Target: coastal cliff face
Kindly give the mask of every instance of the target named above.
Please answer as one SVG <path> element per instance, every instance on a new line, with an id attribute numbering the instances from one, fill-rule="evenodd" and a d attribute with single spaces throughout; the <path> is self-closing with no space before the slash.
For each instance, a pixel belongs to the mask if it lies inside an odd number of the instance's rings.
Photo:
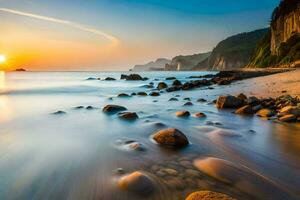
<path id="1" fill-rule="evenodd" d="M 134 66 L 132 71 L 151 71 L 160 70 L 164 70 L 166 64 L 172 63 L 171 62 L 171 60 L 163 58 L 159 58 L 155 61 L 152 61 L 146 64 L 142 65 L 136 65 Z"/>
<path id="2" fill-rule="evenodd" d="M 300 1 L 290 0 L 286 0 L 282 2 L 282 3 L 279 7 L 274 10 L 273 17 L 271 25 L 271 54 L 274 55 L 279 55 L 279 49 L 282 43 L 284 43 L 288 41 L 293 35 L 298 34 L 300 33 Z"/>
<path id="3" fill-rule="evenodd" d="M 258 44 L 253 54 L 247 67 L 251 68 L 272 67 L 296 67 L 299 65 L 300 57 L 300 0 L 283 0 L 280 4 L 273 12 L 271 22 L 270 29 L 264 37 Z"/>
<path id="4" fill-rule="evenodd" d="M 238 34 L 230 37 L 220 42 L 214 49 L 212 53 L 209 58 L 197 64 L 193 69 L 196 70 L 228 70 L 240 68 L 245 67 L 248 63 L 255 48 L 257 43 L 264 35 L 269 29 L 261 29 L 251 32 Z"/>
<path id="5" fill-rule="evenodd" d="M 185 71 L 192 70 L 192 69 L 197 63 L 201 62 L 206 59 L 211 55 L 211 52 L 207 52 L 209 53 L 203 53 L 191 55 L 182 56 L 182 55 L 174 57 L 171 62 L 170 64 L 166 64 L 165 69 L 165 70 L 170 71 Z"/>

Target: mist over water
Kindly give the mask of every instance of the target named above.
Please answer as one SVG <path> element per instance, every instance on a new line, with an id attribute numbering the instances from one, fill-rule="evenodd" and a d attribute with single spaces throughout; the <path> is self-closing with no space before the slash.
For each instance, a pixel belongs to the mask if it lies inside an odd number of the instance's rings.
<path id="1" fill-rule="evenodd" d="M 146 81 L 130 81 L 120 80 L 120 72 L 23 72 L 0 73 L 0 199 L 183 199 L 188 193 L 202 189 L 208 189 L 225 193 L 241 199 L 278 199 L 298 199 L 300 195 L 300 125 L 275 123 L 255 117 L 243 117 L 232 114 L 230 109 L 219 111 L 210 102 L 222 94 L 235 94 L 246 86 L 238 82 L 228 86 L 214 86 L 216 89 L 201 88 L 189 91 L 182 91 L 171 93 L 163 93 L 157 97 L 148 97 L 135 96 L 127 98 L 117 98 L 118 93 L 129 93 L 142 91 L 151 92 L 143 86 L 152 81 L 155 86 L 161 81 L 171 84 L 172 80 L 166 82 L 165 78 L 172 76 L 183 82 L 188 81 L 187 77 L 194 75 L 203 75 L 209 72 L 147 72 L 139 74 L 150 79 Z M 177 164 L 184 158 L 189 160 L 204 159 L 203 166 L 213 167 L 211 163 L 206 163 L 206 157 L 220 158 L 231 162 L 240 167 L 236 168 L 226 167 L 226 162 L 216 162 L 218 174 L 214 177 L 203 175 L 199 178 L 185 177 L 179 180 L 192 183 L 180 188 L 169 187 L 162 178 L 155 175 L 154 164 L 166 168 L 172 166 L 181 173 L 182 167 Z M 119 177 L 114 170 L 118 168 L 123 168 L 126 173 L 138 170 L 149 174 L 155 181 L 157 187 L 152 197 L 142 197 L 120 190 L 116 185 L 116 181 Z M 151 140 L 151 135 L 162 128 L 156 125 L 157 121 L 169 127 L 177 128 L 187 135 L 191 144 L 186 148 L 177 151 L 160 147 Z M 133 122 L 124 122 L 115 115 L 105 115 L 101 109 L 107 104 L 115 104 L 127 107 L 129 111 L 137 112 L 139 119 Z M 208 116 L 204 119 L 190 118 L 184 119 L 176 118 L 174 113 L 179 110 L 187 110 L 192 113 L 203 112 Z M 143 145 L 145 151 L 135 151 L 118 146 L 119 140 L 135 140 Z M 90 77 L 99 78 L 114 77 L 117 81 L 86 80 Z M 183 106 L 186 97 L 190 98 L 194 105 L 187 107 Z M 171 102 L 167 100 L 180 94 L 179 101 Z M 51 114 L 59 110 L 66 112 L 66 114 L 58 115 Z M 208 99 L 204 104 L 196 101 L 200 98 Z M 220 129 L 230 132 L 230 134 L 218 134 Z M 96 109 L 87 110 L 86 106 L 92 106 Z M 84 106 L 84 109 L 76 109 L 77 106 Z M 224 179 L 229 180 L 233 183 L 225 183 Z M 240 177 L 245 177 L 241 182 Z"/>

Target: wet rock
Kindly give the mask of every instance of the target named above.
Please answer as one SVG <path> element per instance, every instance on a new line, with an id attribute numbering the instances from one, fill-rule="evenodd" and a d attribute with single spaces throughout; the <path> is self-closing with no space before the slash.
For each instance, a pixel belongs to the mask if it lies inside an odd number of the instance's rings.
<path id="1" fill-rule="evenodd" d="M 73 109 L 78 109 L 76 110 L 82 109 L 85 107 L 83 106 L 77 106 Z"/>
<path id="2" fill-rule="evenodd" d="M 300 107 L 296 106 L 287 106 L 283 107 L 279 112 L 279 115 L 286 115 L 291 114 L 297 117 L 299 117 L 300 115 Z"/>
<path id="3" fill-rule="evenodd" d="M 285 115 L 279 118 L 279 121 L 286 122 L 296 122 L 297 121 L 297 117 L 295 115 L 291 114 L 286 114 L 288 115 Z"/>
<path id="4" fill-rule="evenodd" d="M 225 194 L 215 192 L 211 191 L 198 191 L 189 195 L 185 200 L 237 200 Z"/>
<path id="5" fill-rule="evenodd" d="M 137 95 L 140 96 L 147 96 L 147 93 L 145 92 L 138 92 Z"/>
<path id="6" fill-rule="evenodd" d="M 169 179 L 165 180 L 165 183 L 170 187 L 174 189 L 180 190 L 184 189 L 185 185 L 183 181 L 182 180 L 178 178 L 173 177 L 171 178 L 167 178 Z"/>
<path id="7" fill-rule="evenodd" d="M 134 92 L 130 94 L 132 95 L 130 96 L 134 96 L 138 95 Z"/>
<path id="8" fill-rule="evenodd" d="M 257 113 L 259 110 L 263 109 L 263 108 L 260 104 L 258 105 L 257 105 L 253 107 L 252 108 L 253 112 Z"/>
<path id="9" fill-rule="evenodd" d="M 143 144 L 137 141 L 128 139 L 119 139 L 115 141 L 115 144 L 118 149 L 125 151 L 145 151 L 146 149 Z"/>
<path id="10" fill-rule="evenodd" d="M 136 193 L 140 195 L 144 195 L 146 196 L 153 193 L 153 192 L 155 188 L 154 183 L 150 177 L 143 173 L 138 171 L 137 171 L 130 174 L 123 176 L 118 182 L 118 187 L 123 190 Z"/>
<path id="11" fill-rule="evenodd" d="M 127 110 L 128 109 L 122 106 L 116 105 L 107 105 L 103 108 L 103 112 L 107 113 L 112 114 L 123 111 Z"/>
<path id="12" fill-rule="evenodd" d="M 185 173 L 186 176 L 191 177 L 199 177 L 200 176 L 200 172 L 196 170 L 192 169 L 186 169 L 184 173 Z"/>
<path id="13" fill-rule="evenodd" d="M 148 95 L 151 96 L 160 96 L 160 93 L 158 92 L 152 92 Z"/>
<path id="14" fill-rule="evenodd" d="M 235 111 L 235 114 L 244 115 L 249 115 L 254 114 L 254 112 L 251 106 L 250 105 L 246 105 L 240 108 Z"/>
<path id="15" fill-rule="evenodd" d="M 167 77 L 166 80 L 175 80 L 177 78 L 175 77 Z"/>
<path id="16" fill-rule="evenodd" d="M 202 103 L 207 102 L 207 100 L 202 98 L 200 98 L 196 101 Z"/>
<path id="17" fill-rule="evenodd" d="M 161 83 L 158 83 L 157 89 L 160 90 L 167 88 L 169 86 L 165 83 L 163 82 L 159 82 Z"/>
<path id="18" fill-rule="evenodd" d="M 195 118 L 205 118 L 206 116 L 207 115 L 201 112 L 198 112 L 193 115 Z"/>
<path id="19" fill-rule="evenodd" d="M 110 77 L 108 77 L 103 80 L 107 81 L 115 81 L 117 79 Z"/>
<path id="20" fill-rule="evenodd" d="M 113 169 L 113 173 L 118 174 L 124 174 L 125 172 L 126 171 L 122 168 L 118 168 L 114 170 Z"/>
<path id="21" fill-rule="evenodd" d="M 245 94 L 241 93 L 236 97 L 242 100 L 246 100 L 247 98 L 247 96 Z"/>
<path id="22" fill-rule="evenodd" d="M 272 110 L 265 108 L 266 109 L 262 109 L 257 112 L 256 115 L 260 117 L 271 117 L 275 115 L 275 114 Z"/>
<path id="23" fill-rule="evenodd" d="M 121 79 L 124 79 L 130 81 L 137 81 L 144 80 L 148 80 L 148 78 L 143 78 L 138 74 L 134 74 L 126 75 L 122 74 L 121 77 Z"/>
<path id="24" fill-rule="evenodd" d="M 118 114 L 119 118 L 123 119 L 124 120 L 131 120 L 129 121 L 134 120 L 138 119 L 138 115 L 134 112 L 123 112 Z"/>
<path id="25" fill-rule="evenodd" d="M 56 115 L 63 115 L 68 114 L 64 111 L 58 110 L 60 111 L 57 111 L 51 114 Z"/>
<path id="26" fill-rule="evenodd" d="M 244 101 L 234 96 L 221 96 L 219 97 L 218 98 L 216 104 L 217 108 L 223 109 L 224 108 L 238 108 L 242 106 L 244 102 Z"/>
<path id="27" fill-rule="evenodd" d="M 183 111 L 178 111 L 174 114 L 178 117 L 182 117 L 180 118 L 185 117 L 189 117 L 190 116 L 190 112 L 185 110 Z"/>
<path id="28" fill-rule="evenodd" d="M 168 128 L 157 132 L 154 134 L 153 139 L 159 144 L 167 146 L 176 147 L 183 147 L 188 145 L 189 143 L 187 138 L 180 130 L 172 128 Z"/>
<path id="29" fill-rule="evenodd" d="M 187 101 L 191 101 L 192 100 L 188 97 L 184 98 L 183 100 Z"/>
<path id="30" fill-rule="evenodd" d="M 257 97 L 253 96 L 252 96 L 245 100 L 246 102 L 246 104 L 252 105 L 256 105 L 260 103 L 260 101 Z"/>
<path id="31" fill-rule="evenodd" d="M 193 103 L 191 102 L 187 102 L 182 106 L 193 106 Z"/>
<path id="32" fill-rule="evenodd" d="M 89 80 L 97 80 L 97 79 L 93 77 L 90 77 L 85 80 L 91 81 Z"/>
<path id="33" fill-rule="evenodd" d="M 91 106 L 87 106 L 86 109 L 88 110 L 92 110 L 96 108 L 92 106 Z"/>
<path id="34" fill-rule="evenodd" d="M 170 101 L 179 101 L 177 98 L 173 97 L 168 100 Z"/>
<path id="35" fill-rule="evenodd" d="M 177 80 L 174 80 L 172 84 L 174 86 L 181 86 L 182 85 L 181 81 Z"/>
<path id="36" fill-rule="evenodd" d="M 178 173 L 178 171 L 174 169 L 169 168 L 165 168 L 161 170 L 163 171 L 167 174 L 169 175 L 176 176 Z"/>
<path id="37" fill-rule="evenodd" d="M 119 94 L 118 93 L 118 97 L 131 97 L 127 94 L 123 93 Z"/>

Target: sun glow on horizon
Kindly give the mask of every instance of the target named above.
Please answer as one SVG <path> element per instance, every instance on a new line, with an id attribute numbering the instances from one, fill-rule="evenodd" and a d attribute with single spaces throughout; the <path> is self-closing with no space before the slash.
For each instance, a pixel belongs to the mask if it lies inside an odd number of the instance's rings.
<path id="1" fill-rule="evenodd" d="M 0 64 L 6 62 L 6 56 L 1 54 L 0 55 Z"/>

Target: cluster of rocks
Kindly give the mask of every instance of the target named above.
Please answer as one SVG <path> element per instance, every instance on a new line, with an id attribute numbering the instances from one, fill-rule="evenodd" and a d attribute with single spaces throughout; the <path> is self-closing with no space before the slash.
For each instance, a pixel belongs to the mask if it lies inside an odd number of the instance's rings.
<path id="1" fill-rule="evenodd" d="M 123 80 L 138 81 L 144 81 L 149 79 L 146 77 L 142 77 L 138 74 L 131 74 L 129 75 L 121 74 L 121 78 L 120 78 L 121 80 L 125 79 Z"/>
<path id="2" fill-rule="evenodd" d="M 300 96 L 293 97 L 289 95 L 285 95 L 275 98 L 263 98 L 259 99 L 259 98 L 253 96 L 249 97 L 243 94 L 239 94 L 238 96 L 230 96 L 232 95 L 224 96 L 220 96 L 216 101 L 216 105 L 218 109 L 229 108 L 236 109 L 235 114 L 244 115 L 251 115 L 255 114 L 260 117 L 276 120 L 283 122 L 300 122 Z"/>
<path id="3" fill-rule="evenodd" d="M 129 121 L 135 120 L 139 118 L 138 115 L 134 112 L 123 112 L 127 110 L 127 108 L 122 106 L 116 105 L 106 105 L 102 110 L 103 112 L 111 115 L 116 114 L 118 114 L 118 117 L 121 119 Z"/>

